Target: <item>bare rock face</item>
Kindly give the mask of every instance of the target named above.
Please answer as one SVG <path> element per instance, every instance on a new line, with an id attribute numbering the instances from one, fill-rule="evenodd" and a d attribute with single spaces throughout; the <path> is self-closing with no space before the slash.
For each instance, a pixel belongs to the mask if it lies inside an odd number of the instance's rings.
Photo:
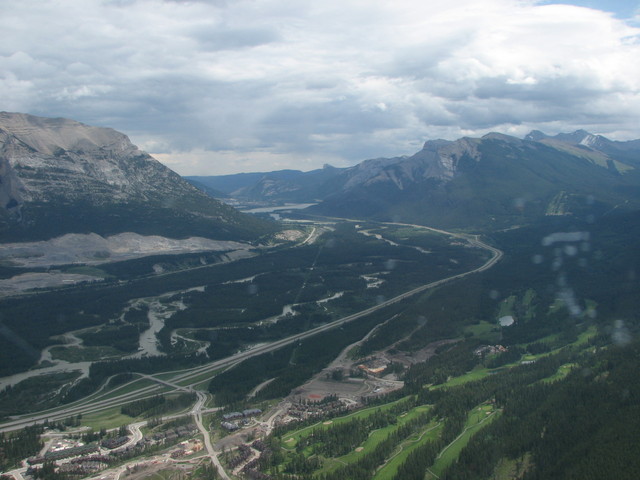
<path id="1" fill-rule="evenodd" d="M 139 228 L 142 234 L 159 234 L 215 236 L 220 232 L 229 239 L 238 228 L 246 234 L 255 227 L 261 228 L 254 220 L 246 218 L 230 207 L 207 196 L 149 155 L 132 144 L 127 136 L 112 129 L 89 126 L 69 119 L 40 117 L 19 113 L 0 112 L 0 233 L 15 233 L 17 228 L 29 232 L 37 231 L 40 238 L 58 236 L 65 233 L 98 231 L 102 234 L 112 234 Z M 197 231 L 189 231 L 175 226 L 186 218 L 194 225 L 201 221 L 214 229 L 201 228 Z M 61 224 L 68 222 L 66 230 Z M 15 234 L 8 239 L 15 240 Z"/>
<path id="2" fill-rule="evenodd" d="M 131 143 L 127 136 L 112 129 L 93 127 L 71 120 L 59 118 L 54 119 L 2 112 L 0 116 L 1 147 L 0 152 L 4 168 L 2 178 L 15 179 L 11 183 L 16 201 L 37 201 L 46 202 L 56 199 L 77 199 L 82 198 L 95 204 L 106 202 L 128 201 L 133 198 L 149 199 L 167 192 L 197 194 L 190 186 L 181 181 L 180 177 Z"/>

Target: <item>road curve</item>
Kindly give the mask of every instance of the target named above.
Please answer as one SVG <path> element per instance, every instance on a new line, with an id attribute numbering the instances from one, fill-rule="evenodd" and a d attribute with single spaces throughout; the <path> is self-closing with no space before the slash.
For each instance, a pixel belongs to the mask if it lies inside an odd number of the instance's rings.
<path id="1" fill-rule="evenodd" d="M 66 418 L 72 415 L 85 414 L 128 403 L 135 399 L 145 398 L 151 396 L 164 386 L 185 391 L 193 391 L 192 386 L 203 382 L 202 375 L 208 372 L 213 376 L 215 371 L 232 366 L 249 358 L 276 350 L 295 342 L 308 338 L 371 314 L 388 306 L 426 291 L 465 277 L 488 270 L 496 264 L 504 256 L 502 251 L 481 241 L 477 235 L 471 235 L 455 233 L 419 225 L 396 223 L 387 223 L 388 225 L 407 226 L 426 229 L 465 240 L 471 245 L 489 251 L 492 256 L 484 264 L 472 270 L 445 278 L 420 286 L 359 312 L 341 318 L 304 332 L 267 344 L 261 345 L 220 360 L 189 369 L 177 371 L 171 382 L 161 381 L 152 375 L 140 375 L 160 384 L 144 387 L 133 393 L 128 393 L 100 400 L 89 397 L 72 406 L 54 411 L 35 413 L 19 417 L 11 421 L 0 424 L 0 432 L 14 430 L 46 420 L 58 420 Z"/>
<path id="2" fill-rule="evenodd" d="M 224 480 L 230 480 L 230 479 L 220 462 L 211 442 L 209 430 L 204 426 L 202 414 L 203 408 L 206 402 L 207 396 L 204 392 L 197 392 L 197 396 L 198 398 L 191 412 L 195 422 L 198 428 L 201 432 L 204 438 L 205 447 L 212 463 L 217 469 L 219 476 Z"/>

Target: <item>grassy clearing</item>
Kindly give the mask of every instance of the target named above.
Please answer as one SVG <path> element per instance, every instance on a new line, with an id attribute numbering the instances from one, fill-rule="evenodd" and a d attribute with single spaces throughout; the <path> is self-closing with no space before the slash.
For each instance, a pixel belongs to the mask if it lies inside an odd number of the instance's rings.
<path id="1" fill-rule="evenodd" d="M 330 458 L 326 459 L 322 469 L 318 473 L 328 473 L 342 466 L 356 462 L 365 455 L 372 452 L 377 446 L 381 442 L 387 438 L 392 433 L 400 427 L 431 408 L 428 406 L 419 406 L 412 409 L 408 412 L 398 417 L 398 423 L 372 431 L 367 439 L 359 446 L 357 450 L 338 458 Z M 418 441 L 420 436 L 415 434 L 412 443 Z M 435 427 L 435 423 L 429 425 L 425 430 Z M 288 445 L 295 445 L 295 442 L 284 443 Z"/>
<path id="2" fill-rule="evenodd" d="M 166 469 L 153 472 L 148 475 L 144 477 L 144 480 L 179 480 L 185 478 L 184 471 L 177 469 Z"/>
<path id="3" fill-rule="evenodd" d="M 555 354 L 568 346 L 583 348 L 588 345 L 589 340 L 597 334 L 597 328 L 594 326 L 589 326 L 585 331 L 581 332 L 573 343 L 563 346 L 551 351 L 539 354 L 525 354 L 516 362 L 505 365 L 499 369 L 512 368 L 517 366 L 524 362 L 534 362 L 541 358 Z M 495 369 L 488 369 L 478 365 L 477 367 L 463 375 L 449 379 L 448 381 L 442 384 L 431 386 L 432 389 L 437 389 L 456 386 L 473 381 L 479 380 L 498 370 Z M 554 376 L 550 377 L 545 381 L 554 381 L 565 377 L 573 367 L 571 363 L 565 366 L 562 366 Z M 474 325 L 479 331 L 487 326 L 478 325 Z M 547 341 L 552 342 L 551 337 L 547 337 Z"/>
<path id="4" fill-rule="evenodd" d="M 141 378 L 117 387 L 106 393 L 99 394 L 95 396 L 96 399 L 105 400 L 125 394 L 131 393 L 132 398 L 136 396 L 135 393 L 143 388 L 154 385 L 160 387 L 156 390 L 150 393 L 146 393 L 145 395 L 163 393 L 170 390 L 169 387 L 166 387 L 151 380 Z"/>
<path id="5" fill-rule="evenodd" d="M 176 375 L 177 377 L 178 373 L 176 372 L 164 372 L 160 373 L 155 373 L 151 375 L 159 379 L 169 381 L 171 382 Z"/>
<path id="6" fill-rule="evenodd" d="M 549 377 L 545 378 L 540 381 L 543 383 L 552 383 L 558 380 L 565 378 L 573 369 L 577 367 L 577 364 L 573 363 L 569 363 L 560 366 L 555 374 Z"/>
<path id="7" fill-rule="evenodd" d="M 532 302 L 536 295 L 536 291 L 532 289 L 528 289 L 525 293 L 522 300 L 522 304 L 527 307 L 530 307 Z"/>
<path id="8" fill-rule="evenodd" d="M 176 385 L 185 386 L 194 385 L 195 383 L 200 384 L 205 384 L 205 390 L 208 385 L 209 381 L 215 376 L 222 372 L 225 369 L 218 369 L 216 370 L 208 371 L 194 377 L 190 377 L 189 379 L 185 380 L 180 380 L 175 382 Z M 168 380 L 171 381 L 170 377 Z"/>
<path id="9" fill-rule="evenodd" d="M 442 429 L 442 424 L 433 420 L 421 433 L 412 436 L 400 444 L 397 450 L 387 462 L 378 470 L 374 476 L 374 480 L 390 480 L 394 478 L 400 465 L 404 462 L 411 452 L 426 442 L 437 439 Z"/>
<path id="10" fill-rule="evenodd" d="M 344 465 L 353 463 L 357 461 L 367 452 L 369 452 L 377 446 L 382 441 L 397 428 L 397 425 L 389 425 L 387 427 L 375 430 L 370 433 L 368 438 L 363 443 L 358 450 L 338 458 L 326 458 L 322 468 L 318 473 L 329 473 Z"/>
<path id="11" fill-rule="evenodd" d="M 426 478 L 430 479 L 434 478 L 433 474 L 439 477 L 447 467 L 457 459 L 462 449 L 466 446 L 473 435 L 496 418 L 499 412 L 494 409 L 493 405 L 487 404 L 483 404 L 473 409 L 468 415 L 463 432 L 451 443 L 441 451 L 435 462 L 429 470 L 432 473 L 428 473 Z"/>
<path id="12" fill-rule="evenodd" d="M 460 376 L 455 377 L 451 378 L 446 382 L 442 384 L 436 385 L 429 387 L 432 389 L 438 389 L 451 387 L 461 385 L 470 382 L 474 381 L 479 380 L 489 375 L 493 370 L 480 366 L 476 366 L 474 369 Z"/>
<path id="13" fill-rule="evenodd" d="M 87 361 L 98 361 L 110 358 L 119 358 L 126 354 L 112 347 L 104 346 L 87 347 L 83 346 L 79 347 L 75 346 L 55 346 L 50 349 L 50 352 L 53 359 L 66 361 L 71 363 Z"/>
<path id="14" fill-rule="evenodd" d="M 86 426 L 92 428 L 94 431 L 98 431 L 103 428 L 107 429 L 118 428 L 123 425 L 127 425 L 140 419 L 133 419 L 126 415 L 121 414 L 121 407 L 117 406 L 97 412 L 84 415 L 81 422 L 82 426 Z"/>
<path id="15" fill-rule="evenodd" d="M 499 329 L 496 324 L 485 321 L 481 321 L 480 323 L 466 326 L 464 329 L 464 334 L 470 334 L 474 337 L 481 339 L 486 342 L 491 344 L 496 343 L 500 340 L 501 334 Z"/>
<path id="16" fill-rule="evenodd" d="M 504 458 L 499 461 L 495 469 L 491 478 L 493 480 L 510 480 L 522 478 L 525 473 L 532 465 L 531 454 L 528 453 L 517 459 L 512 459 Z"/>
<path id="17" fill-rule="evenodd" d="M 520 361 L 515 363 L 506 365 L 505 367 L 512 367 L 517 365 L 522 362 L 529 361 L 536 361 L 537 359 L 556 354 L 565 348 L 572 347 L 580 349 L 588 348 L 590 339 L 597 335 L 598 331 L 596 326 L 590 326 L 579 334 L 577 339 L 572 343 L 558 347 L 551 351 L 539 354 L 527 354 L 523 355 Z M 554 342 L 560 335 L 556 334 L 537 340 L 541 342 L 549 344 Z M 526 348 L 526 344 L 522 344 L 521 346 Z"/>
<path id="18" fill-rule="evenodd" d="M 318 427 L 327 428 L 332 425 L 336 425 L 358 418 L 366 418 L 379 410 L 384 411 L 407 399 L 408 398 L 404 398 L 384 405 L 376 406 L 360 410 L 344 416 L 335 418 L 328 423 L 321 421 L 315 424 L 305 427 L 301 429 L 284 435 L 283 440 L 281 445 L 283 449 L 290 451 L 296 450 L 294 449 L 300 439 L 310 434 L 313 429 Z"/>
<path id="19" fill-rule="evenodd" d="M 590 339 L 596 336 L 598 332 L 596 326 L 591 325 L 583 332 L 578 335 L 578 339 L 570 345 L 582 347 L 587 345 Z"/>
<path id="20" fill-rule="evenodd" d="M 498 318 L 505 316 L 514 315 L 514 307 L 516 300 L 516 296 L 512 295 L 500 302 L 500 306 L 498 314 Z"/>
<path id="21" fill-rule="evenodd" d="M 528 289 L 524 294 L 521 302 L 525 310 L 523 316 L 526 321 L 531 320 L 535 315 L 535 306 L 532 304 L 536 296 L 536 292 L 532 289 Z"/>

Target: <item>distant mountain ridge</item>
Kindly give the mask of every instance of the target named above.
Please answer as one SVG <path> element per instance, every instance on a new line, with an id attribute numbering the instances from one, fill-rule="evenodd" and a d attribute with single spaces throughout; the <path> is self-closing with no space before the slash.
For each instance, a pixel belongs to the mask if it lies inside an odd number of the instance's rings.
<path id="1" fill-rule="evenodd" d="M 125 231 L 181 237 L 195 235 L 222 239 L 255 237 L 269 230 L 269 226 L 254 218 L 241 214 L 232 208 L 204 194 L 155 159 L 132 144 L 126 135 L 109 128 L 93 127 L 68 119 L 39 117 L 27 114 L 0 112 L 0 239 L 12 240 L 49 238 L 66 233 L 86 233 L 113 234 Z"/>
<path id="2" fill-rule="evenodd" d="M 550 136 L 535 130 L 522 139 L 498 133 L 490 133 L 480 138 L 465 137 L 455 141 L 441 140 L 426 141 L 422 150 L 411 156 L 368 160 L 348 168 L 327 167 L 309 172 L 286 171 L 219 177 L 198 177 L 198 181 L 240 199 L 271 202 L 318 202 L 310 211 L 323 214 L 373 218 L 381 220 L 398 219 L 451 227 L 506 227 L 537 216 L 581 213 L 587 210 L 604 211 L 621 205 L 632 208 L 640 206 L 640 140 L 618 142 L 580 130 L 573 133 Z M 233 185 L 233 191 L 225 190 L 225 185 Z"/>

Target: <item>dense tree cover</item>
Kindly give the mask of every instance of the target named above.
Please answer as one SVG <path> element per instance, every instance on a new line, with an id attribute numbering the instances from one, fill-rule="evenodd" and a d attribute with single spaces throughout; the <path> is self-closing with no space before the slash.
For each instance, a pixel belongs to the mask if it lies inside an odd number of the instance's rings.
<path id="1" fill-rule="evenodd" d="M 55 462 L 50 461 L 45 463 L 40 467 L 36 467 L 34 474 L 34 478 L 38 479 L 47 480 L 67 480 L 70 476 L 63 473 L 57 471 L 57 466 Z"/>
<path id="2" fill-rule="evenodd" d="M 431 418 L 431 414 L 427 412 L 397 427 L 369 452 L 362 455 L 356 462 L 346 465 L 326 474 L 315 474 L 312 478 L 320 480 L 341 480 L 347 478 L 351 480 L 369 480 L 376 468 L 383 463 L 401 441 L 414 434 L 426 425 Z M 281 473 L 291 471 L 292 467 L 281 468 L 281 464 L 285 459 L 279 448 L 273 449 L 269 454 L 262 457 L 260 461 L 260 468 L 266 469 L 275 474 L 275 478 L 292 478 Z M 299 454 L 295 454 L 292 459 L 293 463 L 307 469 L 312 465 L 318 465 L 314 463 L 303 463 Z M 346 443 L 353 441 L 353 437 L 346 442 L 338 436 L 334 439 L 340 443 L 336 451 L 346 451 Z M 298 478 L 311 478 L 309 471 L 300 471 Z M 273 443 L 273 438 L 267 442 Z M 383 416 L 378 419 L 383 421 Z"/>
<path id="3" fill-rule="evenodd" d="M 177 313 L 167 321 L 166 328 L 160 337 L 167 352 L 173 351 L 168 340 L 171 329 L 189 327 L 209 329 L 219 327 L 239 326 L 280 314 L 285 304 L 299 304 L 298 322 L 289 322 L 268 329 L 261 338 L 245 332 L 245 338 L 221 338 L 220 345 L 212 345 L 210 353 L 216 358 L 234 351 L 247 342 L 264 341 L 279 335 L 286 335 L 336 316 L 367 308 L 379 300 L 444 276 L 463 271 L 479 263 L 479 251 L 450 246 L 426 255 L 411 247 L 394 246 L 357 232 L 352 224 L 343 224 L 323 236 L 317 244 L 263 251 L 254 257 L 229 263 L 210 264 L 218 259 L 217 254 L 170 256 L 134 260 L 101 266 L 102 270 L 116 278 L 100 284 L 79 286 L 23 297 L 0 299 L 0 376 L 27 369 L 40 359 L 40 349 L 55 343 L 52 337 L 67 332 L 116 321 L 125 311 L 124 322 L 141 327 L 146 324 L 145 308 L 131 309 L 130 302 L 135 299 L 151 297 L 168 292 L 181 292 L 166 301 L 181 300 L 188 308 Z M 121 332 L 108 328 L 85 336 L 91 345 L 110 345 L 130 353 L 134 348 L 133 329 Z M 383 271 L 388 272 L 385 283 L 376 289 L 367 289 L 362 275 L 374 274 Z M 331 302 L 332 312 L 325 312 L 314 302 L 338 292 L 350 292 Z M 153 266 L 163 264 L 171 274 L 157 275 L 153 273 Z M 250 282 L 228 283 L 242 278 L 253 278 Z M 441 245 L 442 239 L 433 236 L 435 244 Z M 179 270 L 193 266 L 203 267 L 187 270 Z M 205 292 L 192 290 L 204 286 Z"/>
<path id="4" fill-rule="evenodd" d="M 133 417 L 143 416 L 144 418 L 158 417 L 167 412 L 183 408 L 193 404 L 196 400 L 196 395 L 183 393 L 176 396 L 168 398 L 164 395 L 157 395 L 147 399 L 143 399 L 129 403 L 121 407 L 121 413 Z"/>
<path id="5" fill-rule="evenodd" d="M 148 328 L 149 324 L 150 324 L 148 316 L 149 312 L 149 308 L 148 305 L 142 304 L 137 304 L 131 308 L 126 311 L 123 316 L 123 321 L 129 324 L 138 325 L 140 329 Z"/>
<path id="6" fill-rule="evenodd" d="M 640 249 L 628 248 L 638 243 L 640 223 L 630 224 L 623 232 L 618 221 L 599 231 L 610 221 L 602 218 L 597 225 L 554 218 L 535 226 L 501 233 L 495 237 L 506 253 L 503 261 L 491 270 L 430 292 L 377 330 L 361 348 L 361 353 L 367 353 L 389 345 L 408 335 L 407 340 L 396 345 L 397 349 L 414 349 L 441 338 L 461 337 L 466 328 L 482 321 L 496 323 L 502 303 L 509 299 L 517 324 L 499 329 L 500 343 L 509 347 L 506 353 L 484 359 L 471 353 L 482 342 L 475 337 L 442 347 L 436 356 L 424 363 L 412 366 L 405 374 L 406 387 L 380 403 L 408 393 L 417 394 L 417 404 L 434 404 L 433 414 L 444 419 L 441 441 L 453 439 L 462 430 L 468 411 L 488 399 L 505 412 L 475 435 L 445 478 L 490 478 L 498 462 L 506 458 L 527 465 L 523 458 L 532 458 L 527 478 L 608 478 L 614 462 L 619 466 L 612 470 L 622 478 L 637 478 L 636 461 L 632 461 L 637 408 L 634 388 L 625 388 L 625 383 L 637 385 L 638 379 L 627 378 L 619 384 L 609 385 L 612 370 L 593 368 L 603 363 L 601 354 L 580 353 L 580 347 L 567 348 L 529 364 L 498 371 L 480 380 L 453 387 L 426 389 L 425 385 L 438 384 L 469 371 L 481 362 L 493 368 L 515 362 L 525 351 L 534 354 L 548 353 L 574 341 L 590 322 L 595 322 L 601 332 L 591 340 L 592 350 L 611 342 L 622 344 L 637 336 L 639 320 L 636 272 L 640 270 Z M 418 448 L 398 470 L 397 478 L 422 478 L 443 445 L 434 443 Z M 371 473 L 353 463 L 338 470 L 335 478 L 370 478 Z M 561 366 L 579 364 L 566 379 L 550 383 Z M 588 244 L 571 242 L 572 238 L 588 239 Z M 580 382 L 595 383 L 599 388 L 580 386 Z M 575 429 L 574 422 L 583 422 L 583 427 Z M 307 467 L 299 457 L 296 464 Z M 575 431 L 581 436 L 575 443 Z"/>
<path id="7" fill-rule="evenodd" d="M 501 262 L 489 270 L 426 293 L 397 318 L 382 326 L 362 344 L 360 351 L 363 356 L 407 337 L 395 347 L 401 350 L 416 350 L 433 341 L 463 335 L 465 327 L 482 321 L 497 324 L 501 304 L 513 296 L 512 312 L 516 321 L 514 325 L 500 329 L 501 345 L 512 346 L 525 343 L 536 343 L 527 350 L 536 354 L 574 341 L 578 332 L 576 325 L 586 320 L 595 321 L 603 330 L 612 328 L 615 319 L 624 319 L 626 327 L 632 334 L 640 323 L 637 273 L 640 269 L 640 222 L 636 221 L 639 213 L 618 216 L 613 214 L 591 222 L 568 218 L 547 218 L 534 225 L 493 234 L 492 241 L 506 252 Z M 537 340 L 559 334 L 543 343 Z"/>
<path id="8" fill-rule="evenodd" d="M 423 364 L 414 365 L 407 373 L 408 380 L 404 388 L 394 396 L 404 395 L 405 399 L 384 410 L 382 414 L 363 419 L 355 419 L 329 427 L 316 427 L 311 434 L 301 438 L 296 446 L 297 456 L 287 461 L 286 456 L 278 455 L 263 463 L 263 467 L 272 472 L 281 471 L 273 467 L 291 461 L 298 474 L 309 474 L 309 470 L 316 462 L 304 462 L 300 454 L 304 452 L 307 458 L 315 455 L 335 457 L 343 455 L 363 442 L 372 429 L 394 423 L 392 418 L 418 405 L 433 405 L 429 412 L 396 429 L 371 451 L 355 462 L 328 474 L 315 474 L 314 478 L 329 480 L 341 478 L 371 478 L 372 471 L 384 463 L 403 440 L 423 428 L 434 418 L 443 422 L 438 439 L 422 443 L 401 463 L 394 479 L 421 479 L 440 451 L 462 432 L 469 412 L 484 402 L 494 402 L 497 408 L 503 408 L 513 393 L 537 384 L 546 385 L 542 380 L 551 376 L 564 364 L 578 354 L 570 349 L 541 359 L 536 362 L 501 371 L 477 381 L 444 388 L 424 388 L 433 381 L 434 373 L 446 366 L 453 377 L 463 373 L 478 361 L 478 357 L 472 354 L 474 343 L 470 340 L 447 346 L 439 355 L 433 357 Z M 366 427 L 366 422 L 377 421 L 376 426 Z M 294 473 L 293 467 L 283 469 L 285 473 Z M 273 433 L 281 437 L 283 430 L 278 430 Z"/>
<path id="9" fill-rule="evenodd" d="M 205 462 L 186 478 L 190 480 L 218 480 L 220 477 L 216 466 L 215 466 L 209 462 Z"/>
<path id="10" fill-rule="evenodd" d="M 309 436 L 305 436 L 297 443 L 296 448 L 299 451 L 303 450 L 307 445 L 313 445 L 312 449 L 314 453 L 330 457 L 335 457 L 345 455 L 354 449 L 368 437 L 371 431 L 388 426 L 397 422 L 396 416 L 389 412 L 383 412 L 379 410 L 374 413 L 364 418 L 355 418 L 347 422 L 332 425 L 327 428 L 320 427 L 314 428 Z"/>
<path id="11" fill-rule="evenodd" d="M 25 458 L 36 455 L 44 445 L 40 438 L 43 429 L 42 425 L 30 426 L 16 432 L 6 433 L 0 433 L 0 470 L 5 471 L 16 465 Z"/>
<path id="12" fill-rule="evenodd" d="M 401 464 L 393 478 L 395 480 L 420 480 L 424 479 L 427 468 L 432 465 L 438 454 L 446 443 L 444 435 L 440 440 L 427 442 L 413 450 L 409 455 L 405 461 Z"/>
<path id="13" fill-rule="evenodd" d="M 215 395 L 217 403 L 222 405 L 240 401 L 257 385 L 269 379 L 275 379 L 257 393 L 256 399 L 269 399 L 287 395 L 294 387 L 301 384 L 328 364 L 344 348 L 362 337 L 376 324 L 404 307 L 401 301 L 364 318 L 351 322 L 272 352 L 247 359 L 236 366 L 214 377 L 209 385 L 209 391 Z"/>
<path id="14" fill-rule="evenodd" d="M 128 353 L 137 351 L 139 344 L 139 336 L 141 332 L 140 324 L 136 325 L 126 324 L 124 325 L 108 325 L 91 332 L 84 332 L 78 335 L 83 341 L 84 345 L 89 346 L 111 346 L 123 352 Z"/>
<path id="15" fill-rule="evenodd" d="M 176 272 L 181 270 L 215 264 L 221 261 L 221 258 L 224 252 L 200 252 L 196 253 L 169 255 L 156 255 L 135 259 L 117 262 L 103 264 L 99 266 L 105 273 L 121 280 L 129 280 L 145 276 L 154 276 L 158 266 L 164 272 Z"/>
<path id="16" fill-rule="evenodd" d="M 81 372 L 64 372 L 27 378 L 14 385 L 9 385 L 0 392 L 0 418 L 11 415 L 31 412 L 52 407 L 58 404 L 58 398 L 50 393 L 54 392 L 58 392 L 63 395 L 68 391 L 70 385 L 79 378 Z"/>
<path id="17" fill-rule="evenodd" d="M 565 379 L 552 383 L 538 383 L 516 386 L 503 392 L 501 399 L 504 409 L 503 415 L 471 439 L 455 464 L 451 466 L 443 478 L 452 479 L 466 479 L 489 478 L 501 458 L 519 459 L 528 452 L 532 453 L 532 464 L 524 479 L 599 479 L 604 478 L 637 479 L 640 474 L 640 460 L 635 450 L 640 419 L 640 381 L 637 374 L 640 364 L 640 343 L 636 341 L 625 347 L 611 347 L 594 354 L 585 354 L 580 357 L 578 366 Z"/>

